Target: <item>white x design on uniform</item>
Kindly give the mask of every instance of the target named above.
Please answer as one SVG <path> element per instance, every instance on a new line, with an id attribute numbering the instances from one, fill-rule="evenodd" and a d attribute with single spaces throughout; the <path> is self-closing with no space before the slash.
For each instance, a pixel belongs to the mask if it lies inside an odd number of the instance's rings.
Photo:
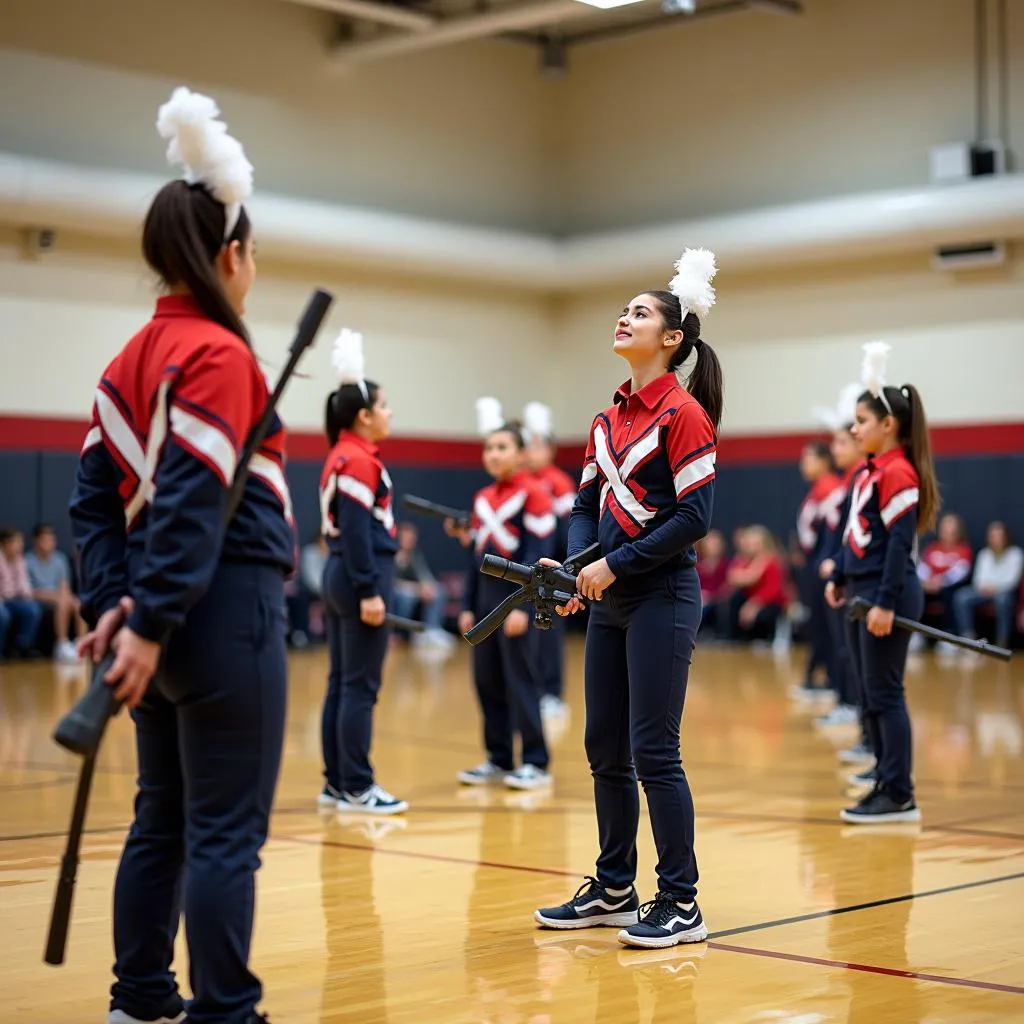
<path id="1" fill-rule="evenodd" d="M 528 492 L 524 490 L 516 493 L 500 505 L 497 509 L 493 509 L 482 494 L 477 496 L 474 506 L 474 511 L 481 523 L 476 538 L 476 549 L 481 552 L 492 537 L 496 545 L 510 553 L 515 552 L 519 546 L 519 540 L 506 526 L 507 521 L 524 507 Z"/>

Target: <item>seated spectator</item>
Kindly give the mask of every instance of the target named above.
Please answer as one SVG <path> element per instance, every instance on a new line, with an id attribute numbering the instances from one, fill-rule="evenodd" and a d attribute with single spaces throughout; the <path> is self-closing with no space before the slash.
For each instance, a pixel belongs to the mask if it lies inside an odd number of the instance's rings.
<path id="1" fill-rule="evenodd" d="M 13 629 L 12 652 L 15 656 L 27 656 L 33 653 L 42 616 L 42 607 L 33 597 L 24 556 L 24 538 L 20 530 L 5 528 L 0 530 L 0 613 L 0 658 L 5 654 L 9 630 Z"/>
<path id="2" fill-rule="evenodd" d="M 85 633 L 84 625 L 78 617 L 79 601 L 72 592 L 70 583 L 71 575 L 67 557 L 57 549 L 57 538 L 52 526 L 43 522 L 33 528 L 33 549 L 24 556 L 33 598 L 45 608 L 52 610 L 55 641 L 53 655 L 56 660 L 72 663 L 79 660 L 75 647 L 70 638 L 71 623 L 74 617 L 80 635 Z"/>
<path id="3" fill-rule="evenodd" d="M 728 564 L 724 538 L 719 531 L 713 530 L 695 545 L 698 557 L 697 570 L 701 588 L 702 608 L 701 630 L 706 630 L 713 636 L 718 637 L 722 631 L 723 609 L 727 609 L 731 591 L 727 580 Z"/>
<path id="4" fill-rule="evenodd" d="M 449 650 L 453 646 L 454 640 L 443 628 L 446 599 L 444 592 L 433 575 L 425 558 L 418 547 L 418 531 L 414 524 L 406 522 L 399 525 L 398 530 L 399 549 L 395 557 L 395 581 L 392 602 L 392 611 L 401 617 L 415 619 L 418 612 L 427 630 L 417 638 L 417 643 L 427 647 Z"/>
<path id="5" fill-rule="evenodd" d="M 938 538 L 925 548 L 917 571 L 926 597 L 924 621 L 931 622 L 947 632 L 954 632 L 956 628 L 953 606 L 953 594 L 959 589 L 969 584 L 973 558 L 972 550 L 966 539 L 966 529 L 961 516 L 946 513 L 938 524 Z M 923 637 L 916 633 L 911 642 L 912 649 L 923 647 Z M 940 653 L 951 653 L 957 651 L 953 645 L 942 643 L 938 648 Z"/>
<path id="6" fill-rule="evenodd" d="M 738 556 L 730 564 L 727 574 L 728 583 L 736 591 L 730 600 L 732 636 L 746 640 L 773 640 L 776 626 L 787 605 L 786 578 L 783 565 L 769 531 L 764 526 L 756 525 L 745 528 L 740 536 Z"/>
<path id="7" fill-rule="evenodd" d="M 324 621 L 322 615 L 314 622 L 311 612 L 312 603 L 322 601 L 322 580 L 328 552 L 326 540 L 318 531 L 315 537 L 301 549 L 298 574 L 296 578 L 289 580 L 286 589 L 286 602 L 289 624 L 288 642 L 295 648 L 305 648 L 311 639 L 323 640 L 325 636 Z"/>
<path id="8" fill-rule="evenodd" d="M 1011 641 L 1018 590 L 1024 570 L 1024 554 L 1019 547 L 1012 546 L 1008 530 L 1002 522 L 996 521 L 989 525 L 987 533 L 988 546 L 979 553 L 971 585 L 958 590 L 953 598 L 957 630 L 963 636 L 974 637 L 974 614 L 979 605 L 990 603 L 994 608 L 996 623 L 996 644 L 1007 648 Z"/>

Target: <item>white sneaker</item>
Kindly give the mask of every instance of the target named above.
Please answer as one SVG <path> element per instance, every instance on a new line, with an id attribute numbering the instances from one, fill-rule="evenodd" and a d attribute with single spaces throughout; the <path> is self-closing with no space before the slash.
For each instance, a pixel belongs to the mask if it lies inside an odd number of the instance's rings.
<path id="1" fill-rule="evenodd" d="M 323 789 L 318 796 L 317 801 L 319 807 L 327 809 L 336 809 L 340 798 L 341 794 L 330 785 L 325 784 Z"/>
<path id="2" fill-rule="evenodd" d="M 856 725 L 859 721 L 859 715 L 857 709 L 852 706 L 839 704 L 826 714 L 815 719 L 813 724 L 819 728 L 829 728 L 843 726 Z"/>
<path id="3" fill-rule="evenodd" d="M 378 785 L 374 784 L 361 794 L 354 794 L 344 791 L 337 800 L 337 808 L 339 813 L 367 813 L 381 815 L 386 815 L 400 813 L 408 809 L 408 803 L 398 799 Z"/>
<path id="4" fill-rule="evenodd" d="M 64 663 L 77 663 L 81 661 L 78 655 L 74 644 L 66 640 L 57 644 L 54 649 L 54 660 Z"/>
<path id="5" fill-rule="evenodd" d="M 530 790 L 542 787 L 552 782 L 552 776 L 547 772 L 533 765 L 527 764 L 504 776 L 504 783 L 509 788 L 521 790 Z"/>
<path id="6" fill-rule="evenodd" d="M 174 1017 L 161 1017 L 153 1021 L 144 1021 L 133 1017 L 120 1010 L 114 1010 L 109 1013 L 107 1020 L 107 1024 L 182 1024 L 186 1021 L 187 1015 L 184 1010 Z"/>
<path id="7" fill-rule="evenodd" d="M 540 710 L 543 719 L 557 718 L 566 713 L 568 709 L 564 701 L 560 698 L 556 696 L 548 694 L 540 697 Z"/>
<path id="8" fill-rule="evenodd" d="M 959 654 L 961 649 L 957 646 L 946 641 L 939 641 L 935 647 L 935 652 L 938 657 L 944 660 L 951 660 L 956 658 Z"/>
<path id="9" fill-rule="evenodd" d="M 474 768 L 459 772 L 458 779 L 462 784 L 476 786 L 495 784 L 501 781 L 507 774 L 504 770 L 489 762 L 485 762 Z"/>

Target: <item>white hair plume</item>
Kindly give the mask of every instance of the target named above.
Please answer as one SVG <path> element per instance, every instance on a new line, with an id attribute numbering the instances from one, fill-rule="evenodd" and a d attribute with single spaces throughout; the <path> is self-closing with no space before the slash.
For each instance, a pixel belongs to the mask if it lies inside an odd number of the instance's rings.
<path id="1" fill-rule="evenodd" d="M 252 194 L 253 166 L 248 160 L 240 143 L 227 133 L 226 124 L 217 118 L 220 112 L 214 100 L 182 86 L 175 89 L 170 99 L 159 108 L 156 126 L 161 137 L 169 140 L 167 159 L 172 164 L 182 166 L 189 184 L 202 183 L 226 209 L 224 239 L 228 238 L 237 224 L 242 204 Z"/>
<path id="2" fill-rule="evenodd" d="M 864 357 L 862 362 L 861 377 L 863 386 L 873 395 L 877 397 L 883 394 L 883 390 L 886 385 L 886 372 L 891 346 L 881 341 L 873 341 L 863 344 Z"/>
<path id="3" fill-rule="evenodd" d="M 705 317 L 716 301 L 715 291 L 711 284 L 717 272 L 715 253 L 703 248 L 693 249 L 687 248 L 674 265 L 676 273 L 669 284 L 669 290 L 680 300 L 684 319 L 688 311 L 692 311 L 701 317 Z"/>
<path id="4" fill-rule="evenodd" d="M 501 428 L 505 424 L 501 405 L 498 399 L 493 397 L 482 397 L 477 399 L 476 406 L 478 433 L 482 436 L 486 436 Z"/>
<path id="5" fill-rule="evenodd" d="M 354 384 L 362 386 L 365 373 L 365 360 L 362 334 L 347 328 L 343 328 L 334 342 L 332 350 L 332 365 L 340 384 Z"/>
<path id="6" fill-rule="evenodd" d="M 816 420 L 833 431 L 838 430 L 854 421 L 857 400 L 864 389 L 862 384 L 852 383 L 842 389 L 835 407 L 828 407 L 816 406 L 813 410 L 813 414 Z"/>
<path id="7" fill-rule="evenodd" d="M 552 410 L 545 404 L 538 402 L 530 402 L 524 407 L 523 416 L 524 432 L 528 440 L 538 439 L 547 440 L 552 436 L 553 424 Z"/>

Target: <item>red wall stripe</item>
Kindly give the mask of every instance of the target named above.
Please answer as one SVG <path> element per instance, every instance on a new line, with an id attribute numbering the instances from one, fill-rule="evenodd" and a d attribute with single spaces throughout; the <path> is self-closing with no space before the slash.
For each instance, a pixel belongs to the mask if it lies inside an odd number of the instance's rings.
<path id="1" fill-rule="evenodd" d="M 73 453 L 79 450 L 89 425 L 83 420 L 21 416 L 0 416 L 0 450 Z M 931 433 L 935 454 L 942 456 L 964 456 L 1024 454 L 1024 421 L 1014 423 L 942 425 L 933 427 Z M 455 468 L 476 468 L 480 466 L 481 444 L 477 439 L 398 436 L 389 439 L 381 446 L 384 459 L 394 465 L 441 466 Z M 721 462 L 728 465 L 791 464 L 797 460 L 803 444 L 821 434 L 726 435 L 722 439 L 720 449 Z M 288 449 L 290 458 L 302 460 L 320 460 L 327 454 L 323 436 L 315 432 L 290 433 Z M 582 442 L 567 442 L 560 447 L 559 462 L 568 468 L 578 466 L 582 460 L 584 448 Z"/>

